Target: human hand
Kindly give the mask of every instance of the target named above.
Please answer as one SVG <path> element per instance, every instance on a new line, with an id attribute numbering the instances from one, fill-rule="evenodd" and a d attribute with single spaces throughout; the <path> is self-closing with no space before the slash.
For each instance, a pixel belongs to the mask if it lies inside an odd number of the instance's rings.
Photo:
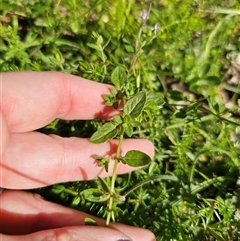
<path id="1" fill-rule="evenodd" d="M 104 177 L 108 175 L 103 168 L 98 167 L 92 157 L 97 154 L 102 155 L 115 152 L 116 140 L 96 145 L 90 143 L 88 139 L 72 137 L 64 138 L 54 135 L 46 135 L 33 131 L 46 125 L 56 118 L 69 120 L 76 119 L 83 119 L 104 118 L 106 114 L 110 115 L 114 112 L 110 107 L 106 107 L 101 96 L 110 92 L 110 86 L 86 80 L 75 76 L 53 72 L 16 72 L 0 74 L 0 156 L 0 186 L 12 190 L 4 190 L 0 197 L 0 236 L 0 240 L 12 241 L 17 240 L 78 240 L 91 241 L 96 240 L 115 241 L 119 240 L 155 241 L 154 235 L 147 230 L 115 223 L 110 225 L 110 228 L 104 227 L 104 220 L 94 218 L 100 226 L 96 227 L 84 225 L 84 219 L 90 215 L 43 200 L 39 195 L 16 190 L 40 187 L 62 182 L 93 179 L 99 176 Z M 145 151 L 149 156 L 153 156 L 154 150 L 152 143 L 146 140 L 124 140 L 122 148 L 123 155 L 130 149 Z M 119 163 L 118 174 L 122 174 L 134 170 L 134 168 Z M 109 165 L 110 174 L 113 165 Z"/>

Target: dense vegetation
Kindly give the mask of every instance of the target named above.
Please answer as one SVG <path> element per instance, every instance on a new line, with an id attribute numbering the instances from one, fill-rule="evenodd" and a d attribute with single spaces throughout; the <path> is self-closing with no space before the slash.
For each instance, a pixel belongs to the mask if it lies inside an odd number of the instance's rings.
<path id="1" fill-rule="evenodd" d="M 145 180 L 146 182 L 128 195 L 125 202 L 115 206 L 114 214 L 116 221 L 151 229 L 159 240 L 202 240 L 235 241 L 240 239 L 240 129 L 239 124 L 240 108 L 240 43 L 240 3 L 236 0 L 181 0 L 144 1 L 102 0 L 87 1 L 75 0 L 44 1 L 36 0 L 2 0 L 0 4 L 1 15 L 0 30 L 0 72 L 30 70 L 39 71 L 54 70 L 77 75 L 100 82 L 111 83 L 115 69 L 121 67 L 124 77 L 125 95 L 132 96 L 141 91 L 154 94 L 152 107 L 141 115 L 141 125 L 133 129 L 132 136 L 146 138 L 154 142 L 156 154 L 154 160 L 148 167 L 134 173 L 117 177 L 116 185 L 121 194 Z M 107 212 L 105 203 L 94 203 L 84 199 L 79 193 L 90 187 L 102 188 L 102 181 L 59 184 L 36 191 L 53 201 L 106 218 Z M 90 137 L 104 122 L 100 120 L 84 121 L 70 121 L 56 120 L 39 131 L 67 136 Z"/>

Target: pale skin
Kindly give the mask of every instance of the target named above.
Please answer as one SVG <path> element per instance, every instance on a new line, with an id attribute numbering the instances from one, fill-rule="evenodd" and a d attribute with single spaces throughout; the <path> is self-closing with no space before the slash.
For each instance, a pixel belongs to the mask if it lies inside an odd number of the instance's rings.
<path id="1" fill-rule="evenodd" d="M 105 177 L 111 174 L 112 164 L 111 161 L 109 173 L 105 172 L 103 168 L 98 167 L 94 159 L 94 155 L 110 155 L 115 152 L 117 141 L 115 140 L 101 144 L 91 144 L 88 139 L 74 137 L 64 138 L 54 135 L 47 135 L 34 131 L 45 126 L 56 118 L 67 120 L 103 118 L 110 118 L 114 113 L 113 109 L 105 107 L 102 95 L 110 92 L 111 86 L 94 82 L 74 76 L 55 72 L 14 72 L 0 74 L 0 186 L 6 188 L 0 196 L 0 240 L 9 241 L 21 240 L 28 241 L 38 241 L 43 240 L 60 241 L 64 240 L 73 241 L 77 240 L 84 241 L 121 241 L 125 240 L 142 241 L 154 241 L 156 237 L 149 231 L 144 229 L 132 227 L 116 223 L 112 224 L 108 227 L 104 227 L 104 220 L 92 217 L 100 226 L 84 226 L 84 217 L 91 217 L 87 214 L 46 201 L 38 195 L 20 190 L 46 186 L 57 183 L 80 180 L 89 180 L 94 179 L 98 176 Z M 144 140 L 129 139 L 123 141 L 122 152 L 123 156 L 128 150 L 134 149 L 143 151 L 153 158 L 154 148 L 151 142 Z M 126 173 L 135 170 L 125 165 L 119 163 L 118 174 Z"/>

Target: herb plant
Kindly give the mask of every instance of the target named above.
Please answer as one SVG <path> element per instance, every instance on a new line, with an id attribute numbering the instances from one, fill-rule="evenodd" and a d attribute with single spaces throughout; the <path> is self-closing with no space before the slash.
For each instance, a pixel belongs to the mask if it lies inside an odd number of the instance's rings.
<path id="1" fill-rule="evenodd" d="M 59 184 L 34 191 L 41 193 L 47 199 L 106 219 L 108 224 L 110 219 L 132 225 L 148 228 L 154 232 L 158 241 L 177 240 L 221 241 L 230 240 L 236 241 L 240 239 L 240 192 L 240 174 L 239 81 L 240 49 L 239 2 L 234 0 L 200 0 L 124 1 L 118 0 L 112 1 L 100 0 L 88 1 L 68 0 L 56 1 L 46 0 L 44 5 L 35 0 L 24 1 L 2 0 L 0 7 L 1 14 L 0 33 L 0 71 L 38 70 L 54 70 L 77 75 L 100 82 L 114 85 L 110 95 L 104 96 L 105 104 L 111 106 L 119 113 L 107 120 L 71 121 L 56 120 L 38 131 L 66 136 L 91 137 L 91 142 L 98 143 L 114 138 L 118 139 L 118 149 L 113 157 L 103 156 L 95 156 L 97 162 L 107 170 L 110 158 L 114 159 L 115 165 L 111 174 L 112 178 L 99 179 L 88 182 L 79 182 Z M 152 161 L 144 154 L 133 150 L 121 156 L 121 142 L 125 137 L 150 139 L 155 145 L 155 157 Z M 117 165 L 121 162 L 131 165 L 146 167 L 130 174 L 116 176 Z"/>
<path id="2" fill-rule="evenodd" d="M 120 90 L 124 87 L 120 84 L 124 77 L 125 73 L 123 69 L 117 67 L 112 74 L 112 81 L 119 89 L 112 88 L 112 95 L 105 95 L 104 97 L 107 105 L 116 107 L 122 106 L 121 114 L 113 116 L 113 120 L 105 124 L 93 134 L 90 140 L 92 143 L 99 144 L 114 138 L 117 136 L 119 137 L 117 149 L 114 159 L 114 165 L 112 174 L 110 188 L 104 180 L 100 179 L 104 193 L 103 191 L 99 197 L 99 189 L 87 189 L 83 191 L 84 197 L 89 201 L 108 201 L 108 213 L 106 221 L 108 227 L 111 217 L 114 217 L 113 208 L 113 201 L 124 202 L 126 197 L 115 192 L 115 184 L 117 168 L 119 161 L 133 167 L 146 166 L 151 162 L 151 158 L 146 154 L 140 151 L 134 150 L 129 151 L 123 156 L 121 156 L 121 148 L 124 135 L 131 137 L 133 132 L 133 128 L 141 125 L 140 117 L 145 108 L 147 107 L 148 101 L 146 92 L 140 92 L 127 100 Z M 110 159 L 104 156 L 97 156 L 96 158 L 99 162 L 99 166 L 104 166 L 106 171 L 108 172 L 108 167 Z M 97 193 L 97 198 L 95 195 Z"/>

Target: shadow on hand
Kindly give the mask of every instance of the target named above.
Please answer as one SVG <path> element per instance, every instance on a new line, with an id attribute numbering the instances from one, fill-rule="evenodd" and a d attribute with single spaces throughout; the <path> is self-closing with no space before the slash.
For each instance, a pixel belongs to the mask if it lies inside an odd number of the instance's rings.
<path id="1" fill-rule="evenodd" d="M 0 233 L 4 234 L 13 235 L 22 235 L 44 230 L 65 227 L 69 226 L 84 225 L 84 220 L 87 216 L 93 219 L 100 225 L 104 225 L 104 221 L 87 214 L 68 208 L 62 206 L 54 203 L 49 202 L 43 199 L 39 195 L 25 192 L 23 191 L 18 191 L 4 190 L 0 198 Z"/>

